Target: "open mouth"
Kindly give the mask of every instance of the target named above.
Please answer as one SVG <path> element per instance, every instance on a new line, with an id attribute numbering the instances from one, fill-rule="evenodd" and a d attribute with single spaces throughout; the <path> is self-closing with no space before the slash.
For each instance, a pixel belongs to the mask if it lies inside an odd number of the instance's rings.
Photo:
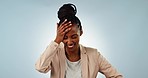
<path id="1" fill-rule="evenodd" d="M 66 46 L 69 48 L 73 48 L 74 46 L 74 44 L 71 44 Z"/>

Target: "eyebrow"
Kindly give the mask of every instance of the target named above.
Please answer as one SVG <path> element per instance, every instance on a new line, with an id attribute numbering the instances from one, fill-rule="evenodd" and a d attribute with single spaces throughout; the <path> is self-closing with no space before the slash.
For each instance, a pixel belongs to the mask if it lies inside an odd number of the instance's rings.
<path id="1" fill-rule="evenodd" d="M 77 34 L 73 34 L 72 36 L 79 36 Z"/>
<path id="2" fill-rule="evenodd" d="M 72 36 L 78 36 L 78 34 L 74 34 L 70 36 L 74 37 Z M 67 36 L 66 34 L 64 37 Z"/>

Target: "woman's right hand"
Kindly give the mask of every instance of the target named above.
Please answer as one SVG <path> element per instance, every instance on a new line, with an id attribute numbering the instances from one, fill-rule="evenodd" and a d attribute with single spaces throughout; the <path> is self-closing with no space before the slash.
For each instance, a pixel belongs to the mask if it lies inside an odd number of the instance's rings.
<path id="1" fill-rule="evenodd" d="M 59 25 L 57 22 L 57 32 L 56 39 L 54 41 L 59 44 L 63 41 L 64 35 L 71 30 L 72 23 L 70 22 L 71 21 L 67 22 L 67 19 L 64 19 L 66 20 Z"/>

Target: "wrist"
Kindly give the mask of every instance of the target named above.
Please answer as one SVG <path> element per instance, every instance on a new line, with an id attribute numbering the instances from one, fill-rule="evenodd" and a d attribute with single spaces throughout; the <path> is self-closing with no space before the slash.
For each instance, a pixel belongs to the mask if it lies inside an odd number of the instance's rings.
<path id="1" fill-rule="evenodd" d="M 55 42 L 59 44 L 62 42 L 56 38 L 54 41 Z"/>

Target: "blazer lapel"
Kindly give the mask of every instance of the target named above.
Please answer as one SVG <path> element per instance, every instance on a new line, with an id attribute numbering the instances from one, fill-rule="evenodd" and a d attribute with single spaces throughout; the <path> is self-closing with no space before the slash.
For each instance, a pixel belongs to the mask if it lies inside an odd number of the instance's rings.
<path id="1" fill-rule="evenodd" d="M 89 74 L 88 76 L 88 59 L 85 48 L 81 45 L 80 45 L 81 59 L 81 64 L 82 74 L 82 78 L 88 78 Z"/>
<path id="2" fill-rule="evenodd" d="M 59 57 L 61 58 L 59 58 L 60 60 L 60 65 L 61 71 L 59 68 L 60 72 L 60 75 L 61 73 L 60 78 L 64 78 L 65 76 L 65 72 L 66 68 L 65 70 L 66 66 L 66 61 L 65 63 L 66 59 L 64 47 L 64 44 L 61 44 L 60 49 L 61 49 Z"/>

